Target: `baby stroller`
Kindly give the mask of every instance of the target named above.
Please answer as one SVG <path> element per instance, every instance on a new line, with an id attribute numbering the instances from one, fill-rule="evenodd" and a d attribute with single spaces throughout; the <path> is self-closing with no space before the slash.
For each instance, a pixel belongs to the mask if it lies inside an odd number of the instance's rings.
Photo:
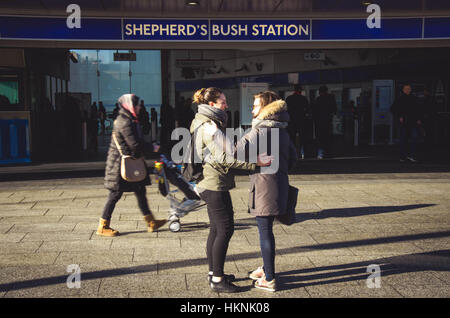
<path id="1" fill-rule="evenodd" d="M 181 230 L 181 226 L 180 219 L 190 212 L 196 211 L 203 207 L 205 204 L 200 198 L 195 188 L 195 184 L 189 183 L 183 176 L 177 166 L 164 155 L 161 153 L 160 160 L 155 162 L 155 170 L 157 177 L 159 192 L 169 200 L 170 204 L 168 220 L 169 222 L 169 229 L 173 232 L 177 232 Z M 182 200 L 178 199 L 175 195 L 180 190 L 185 196 Z M 170 191 L 169 182 L 176 186 L 179 189 Z"/>

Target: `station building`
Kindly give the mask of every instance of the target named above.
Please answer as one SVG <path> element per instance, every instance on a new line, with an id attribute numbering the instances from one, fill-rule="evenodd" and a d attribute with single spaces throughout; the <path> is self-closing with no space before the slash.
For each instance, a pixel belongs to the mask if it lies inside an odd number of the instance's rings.
<path id="1" fill-rule="evenodd" d="M 449 84 L 450 70 L 450 2 L 443 0 L 381 1 L 273 0 L 127 1 L 80 0 L 75 4 L 70 1 L 19 1 L 0 2 L 0 164 L 10 164 L 59 160 L 82 160 L 83 154 L 92 150 L 88 126 L 92 103 L 103 104 L 110 116 L 119 96 L 126 93 L 134 93 L 143 99 L 149 113 L 157 116 L 158 129 L 153 131 L 150 139 L 166 141 L 176 124 L 166 124 L 166 119 L 176 121 L 176 108 L 187 103 L 198 88 L 214 86 L 222 88 L 227 97 L 230 115 L 230 127 L 248 127 L 253 94 L 266 89 L 276 91 L 283 99 L 293 93 L 294 85 L 300 84 L 304 95 L 312 102 L 317 96 L 319 87 L 325 85 L 335 98 L 338 110 L 333 119 L 332 129 L 336 153 L 345 154 L 346 149 L 363 145 L 394 144 L 397 139 L 396 124 L 389 109 L 404 84 L 411 84 L 414 94 L 423 101 L 423 112 L 426 119 L 426 142 L 431 146 L 442 147 L 449 144 L 450 130 Z M 110 130 L 113 121 L 109 115 L 106 121 L 106 136 Z M 311 127 L 311 153 L 314 146 L 314 133 Z"/>

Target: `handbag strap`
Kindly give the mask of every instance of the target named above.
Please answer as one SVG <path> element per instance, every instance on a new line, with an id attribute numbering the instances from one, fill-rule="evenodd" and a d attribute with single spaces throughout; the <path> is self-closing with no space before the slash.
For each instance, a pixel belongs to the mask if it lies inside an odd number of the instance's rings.
<path id="1" fill-rule="evenodd" d="M 112 132 L 112 136 L 115 142 L 116 146 L 117 147 L 119 152 L 122 157 L 123 155 L 123 153 L 119 144 L 116 136 L 114 132 Z"/>

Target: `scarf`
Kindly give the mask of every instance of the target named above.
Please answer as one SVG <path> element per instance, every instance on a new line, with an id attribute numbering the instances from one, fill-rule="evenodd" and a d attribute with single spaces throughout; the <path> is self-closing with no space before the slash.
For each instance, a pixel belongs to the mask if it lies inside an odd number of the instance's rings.
<path id="1" fill-rule="evenodd" d="M 288 124 L 287 122 L 282 122 L 274 120 L 266 119 L 262 119 L 254 118 L 252 121 L 252 128 L 258 128 L 262 126 L 262 127 L 271 128 L 287 128 Z"/>
<path id="2" fill-rule="evenodd" d="M 215 122 L 220 125 L 220 128 L 226 128 L 227 121 L 227 117 L 228 117 L 226 112 L 217 108 L 204 104 L 200 104 L 199 106 L 198 104 L 198 113 L 203 115 L 209 118 Z"/>
<path id="3" fill-rule="evenodd" d="M 130 113 L 131 113 L 134 122 L 138 122 L 138 117 L 135 111 L 133 102 L 133 98 L 135 98 L 135 95 L 133 94 L 123 94 L 118 100 L 118 101 L 122 108 L 123 108 Z"/>

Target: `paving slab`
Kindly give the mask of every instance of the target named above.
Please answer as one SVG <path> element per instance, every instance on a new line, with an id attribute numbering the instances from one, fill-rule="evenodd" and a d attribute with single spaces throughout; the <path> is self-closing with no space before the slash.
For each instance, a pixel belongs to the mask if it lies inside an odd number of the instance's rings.
<path id="1" fill-rule="evenodd" d="M 236 274 L 236 284 L 242 288 L 242 292 L 232 295 L 211 292 L 207 284 L 208 261 L 206 257 L 206 243 L 209 232 L 209 221 L 205 208 L 187 215 L 181 219 L 182 230 L 175 234 L 166 226 L 150 234 L 138 208 L 134 194 L 125 194 L 116 206 L 111 223 L 112 227 L 119 230 L 121 235 L 111 238 L 94 235 L 108 192 L 102 188 L 103 178 L 84 178 L 60 180 L 39 180 L 9 183 L 7 189 L 0 184 L 0 297 L 71 297 L 134 298 L 139 297 L 260 299 L 279 298 L 344 297 L 354 298 L 391 297 L 450 297 L 450 265 L 448 249 L 450 242 L 450 198 L 447 194 L 450 189 L 450 174 L 394 174 L 318 175 L 293 175 L 290 180 L 300 191 L 295 224 L 288 226 L 275 222 L 276 256 L 275 261 L 279 291 L 271 293 L 255 289 L 247 273 L 262 265 L 258 231 L 254 217 L 247 213 L 248 187 L 248 176 L 236 177 L 237 188 L 231 191 L 235 215 L 235 231 L 229 245 L 224 272 Z M 169 202 L 158 193 L 153 185 L 146 191 L 150 207 L 156 218 L 167 218 Z M 68 265 L 79 265 L 81 272 L 81 288 L 67 288 Z M 381 288 L 368 288 L 368 265 L 380 265 Z"/>

